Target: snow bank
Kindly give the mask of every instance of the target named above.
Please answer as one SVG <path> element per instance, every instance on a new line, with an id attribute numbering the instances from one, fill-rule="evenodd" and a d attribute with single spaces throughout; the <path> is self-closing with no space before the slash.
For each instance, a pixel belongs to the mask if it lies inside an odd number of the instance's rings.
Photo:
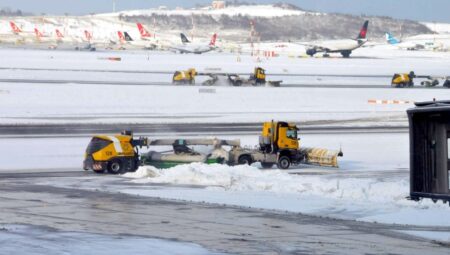
<path id="1" fill-rule="evenodd" d="M 310 173 L 295 175 L 275 169 L 263 170 L 250 166 L 207 165 L 198 163 L 187 165 L 180 165 L 170 169 L 163 170 L 152 167 L 140 167 L 137 172 L 125 174 L 126 178 L 133 178 L 132 183 L 149 184 L 150 188 L 146 189 L 142 186 L 138 189 L 130 187 L 124 187 L 120 192 L 137 195 L 200 202 L 205 202 L 284 211 L 298 212 L 335 218 L 392 224 L 416 225 L 425 226 L 450 226 L 450 207 L 446 204 L 439 203 L 435 204 L 428 200 L 418 202 L 410 201 L 405 198 L 409 195 L 409 183 L 407 173 L 399 175 L 386 175 L 377 171 L 365 171 L 355 175 L 350 174 L 343 171 L 327 174 L 319 173 L 314 175 Z M 169 184 L 178 184 L 170 186 L 164 185 L 158 188 L 160 183 Z M 204 188 L 199 188 L 191 185 L 199 185 Z"/>
<path id="2" fill-rule="evenodd" d="M 409 194 L 409 182 L 406 178 L 382 180 L 375 178 L 353 178 L 349 177 L 343 178 L 338 175 L 293 175 L 283 171 L 273 169 L 271 170 L 261 170 L 255 167 L 248 166 L 207 165 L 199 163 L 194 163 L 187 165 L 180 165 L 170 169 L 159 169 L 149 166 L 140 167 L 135 173 L 128 173 L 124 175 L 126 177 L 139 179 L 135 182 L 144 183 L 164 183 L 190 185 L 197 185 L 208 186 L 208 189 L 220 189 L 226 191 L 244 191 L 267 192 L 279 194 L 295 194 L 305 196 L 317 196 L 351 202 L 357 202 L 387 204 L 402 206 L 407 206 L 426 209 L 430 206 L 439 206 L 426 203 L 416 203 L 405 199 Z"/>

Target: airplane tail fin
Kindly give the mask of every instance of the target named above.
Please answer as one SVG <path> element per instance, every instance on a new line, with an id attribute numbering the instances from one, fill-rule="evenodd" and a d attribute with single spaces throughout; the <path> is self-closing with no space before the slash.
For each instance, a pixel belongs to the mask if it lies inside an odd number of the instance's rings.
<path id="1" fill-rule="evenodd" d="M 393 35 L 388 32 L 386 32 L 386 35 L 385 33 L 387 43 L 392 44 L 398 44 L 399 42 Z"/>
<path id="2" fill-rule="evenodd" d="M 92 39 L 92 35 L 89 31 L 85 30 L 84 32 L 86 40 L 89 41 Z"/>
<path id="3" fill-rule="evenodd" d="M 17 26 L 13 21 L 10 21 L 10 24 L 11 28 L 15 34 L 22 32 L 22 30 L 18 27 Z"/>
<path id="4" fill-rule="evenodd" d="M 124 39 L 127 41 L 133 41 L 132 37 L 125 31 L 123 32 L 124 34 Z"/>
<path id="5" fill-rule="evenodd" d="M 209 46 L 210 46 L 214 47 L 216 42 L 217 36 L 217 35 L 218 34 L 214 33 L 209 44 Z"/>
<path id="6" fill-rule="evenodd" d="M 141 36 L 142 37 L 151 37 L 151 35 L 145 28 L 141 23 L 136 23 Z"/>
<path id="7" fill-rule="evenodd" d="M 361 29 L 357 38 L 358 39 L 366 39 L 366 37 L 368 29 L 368 25 L 369 21 L 367 20 L 366 20 L 363 25 Z"/>
<path id="8" fill-rule="evenodd" d="M 124 36 L 122 32 L 121 31 L 117 31 L 117 32 L 119 39 L 119 40 L 122 44 L 126 42 L 124 41 L 126 41 Z"/>
<path id="9" fill-rule="evenodd" d="M 190 42 L 186 36 L 182 33 L 180 35 L 182 43 L 190 43 Z"/>
<path id="10" fill-rule="evenodd" d="M 34 30 L 35 34 L 38 39 L 42 39 L 40 38 L 43 36 L 41 32 L 36 28 L 34 28 Z"/>
<path id="11" fill-rule="evenodd" d="M 58 39 L 60 39 L 64 38 L 63 34 L 58 30 L 60 29 L 55 29 L 56 35 Z"/>

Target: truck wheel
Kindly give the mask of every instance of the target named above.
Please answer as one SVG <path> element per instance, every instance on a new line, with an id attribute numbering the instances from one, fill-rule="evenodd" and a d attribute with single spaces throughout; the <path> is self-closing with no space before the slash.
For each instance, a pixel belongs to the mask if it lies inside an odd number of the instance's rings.
<path id="1" fill-rule="evenodd" d="M 238 160 L 238 164 L 241 165 L 250 165 L 254 162 L 252 162 L 252 158 L 248 155 L 242 155 L 244 156 L 240 156 Z"/>
<path id="2" fill-rule="evenodd" d="M 113 160 L 108 164 L 108 168 L 107 169 L 108 173 L 113 174 L 118 174 L 122 173 L 123 169 L 123 164 L 120 160 L 116 159 L 114 160 Z"/>
<path id="3" fill-rule="evenodd" d="M 241 86 L 242 85 L 242 81 L 240 80 L 234 80 L 236 81 L 232 82 L 232 85 L 235 86 Z"/>
<path id="4" fill-rule="evenodd" d="M 104 172 L 104 170 L 93 170 L 93 172 L 95 172 L 97 174 L 103 174 Z"/>
<path id="5" fill-rule="evenodd" d="M 277 163 L 278 168 L 283 169 L 288 169 L 290 167 L 291 161 L 289 157 L 287 156 L 281 156 L 278 161 L 278 165 Z"/>
<path id="6" fill-rule="evenodd" d="M 262 168 L 267 169 L 269 169 L 273 167 L 274 163 L 261 162 L 261 164 Z"/>

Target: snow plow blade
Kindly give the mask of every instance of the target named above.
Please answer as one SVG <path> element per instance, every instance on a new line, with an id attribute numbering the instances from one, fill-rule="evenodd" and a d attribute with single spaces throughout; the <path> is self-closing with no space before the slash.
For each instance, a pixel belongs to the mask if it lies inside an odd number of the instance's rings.
<path id="1" fill-rule="evenodd" d="M 343 155 L 342 151 L 324 149 L 322 148 L 310 148 L 304 147 L 306 148 L 301 148 L 300 151 L 302 152 L 306 155 L 305 162 L 303 163 L 307 164 L 323 166 L 332 167 L 339 167 L 338 164 L 337 157 L 342 157 Z"/>

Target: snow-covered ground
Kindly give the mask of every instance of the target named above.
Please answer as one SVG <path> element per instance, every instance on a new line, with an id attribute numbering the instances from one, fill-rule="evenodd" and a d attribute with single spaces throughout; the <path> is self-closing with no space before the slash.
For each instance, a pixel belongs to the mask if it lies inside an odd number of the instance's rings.
<path id="1" fill-rule="evenodd" d="M 220 53 L 200 55 L 181 55 L 153 52 L 83 52 L 0 49 L 0 79 L 65 80 L 69 83 L 4 81 L 0 83 L 0 124 L 55 123 L 79 123 L 260 122 L 272 119 L 300 122 L 319 121 L 325 125 L 347 120 L 339 125 L 366 126 L 403 126 L 407 125 L 405 111 L 414 105 L 373 105 L 368 103 L 368 99 L 380 99 L 418 101 L 449 98 L 450 90 L 434 88 L 428 89 L 393 89 L 389 86 L 392 73 L 414 71 L 418 74 L 449 75 L 450 65 L 450 54 L 438 52 L 406 52 L 383 46 L 356 50 L 350 59 L 334 58 L 296 58 L 285 55 L 256 62 L 251 56 L 242 56 L 239 63 L 236 55 Z M 100 187 L 106 191 L 193 201 L 199 201 L 305 213 L 364 221 L 426 226 L 449 225 L 449 205 L 435 204 L 427 200 L 418 203 L 407 200 L 409 184 L 408 169 L 408 135 L 404 133 L 391 134 L 376 133 L 372 134 L 301 134 L 303 145 L 336 149 L 342 146 L 344 153 L 339 170 L 305 166 L 286 172 L 273 169 L 262 171 L 253 166 L 230 167 L 219 165 L 208 166 L 197 164 L 178 167 L 164 171 L 151 168 L 142 168 L 136 173 L 113 178 L 121 180 L 121 188 L 104 185 L 110 179 L 97 176 L 74 178 L 40 180 L 41 184 L 93 189 Z M 2 138 L 0 169 L 6 171 L 25 169 L 80 169 L 88 137 L 76 138 Z M 267 68 L 269 79 L 282 78 L 290 83 L 368 85 L 368 88 L 336 87 L 234 87 L 218 86 L 209 93 L 203 93 L 200 86 L 173 86 L 169 84 L 172 71 L 195 67 L 200 71 L 215 70 L 222 72 L 250 72 L 257 65 Z M 426 227 L 420 235 L 448 241 L 448 233 L 429 234 Z M 150 85 L 108 85 L 108 82 L 138 82 L 143 80 L 156 84 Z M 381 75 L 386 77 L 340 77 L 336 78 L 319 76 L 328 74 L 344 75 Z M 244 145 L 256 145 L 257 136 L 229 137 L 242 139 Z M 80 85 L 70 81 L 84 80 L 106 82 L 101 85 L 92 84 Z M 316 74 L 315 78 L 293 77 L 288 74 Z M 163 74 L 136 74 L 128 71 L 157 71 Z M 109 56 L 120 56 L 123 61 L 110 61 L 103 59 Z M 201 188 L 181 186 L 198 184 Z M 282 74 L 273 78 L 270 73 Z M 165 182 L 172 185 L 158 185 Z M 61 71 L 47 69 L 67 69 Z"/>
<path id="2" fill-rule="evenodd" d="M 244 5 L 240 6 L 229 6 L 226 8 L 218 9 L 214 9 L 210 7 L 207 7 L 199 9 L 175 9 L 171 10 L 165 9 L 153 9 L 141 10 L 123 11 L 115 13 L 108 13 L 96 15 L 102 17 L 117 16 L 121 15 L 128 16 L 135 16 L 144 15 L 151 16 L 152 14 L 161 15 L 181 15 L 190 16 L 196 14 L 219 16 L 223 15 L 232 16 L 238 16 L 263 17 L 267 18 L 284 16 L 303 15 L 307 14 L 312 15 L 320 15 L 320 13 L 310 12 L 305 11 L 301 10 L 291 9 L 282 8 L 271 5 Z"/>
<path id="3" fill-rule="evenodd" d="M 264 121 L 268 119 L 283 119 L 292 121 L 376 119 L 374 124 L 385 124 L 400 117 L 406 125 L 405 111 L 412 104 L 396 105 L 376 105 L 368 104 L 369 99 L 420 101 L 436 99 L 448 99 L 450 91 L 441 88 L 404 90 L 390 89 L 390 77 L 393 73 L 414 70 L 417 74 L 438 75 L 447 75 L 450 68 L 450 54 L 433 52 L 405 52 L 389 48 L 370 48 L 356 50 L 353 59 L 294 58 L 287 56 L 265 59 L 260 62 L 249 56 L 241 56 L 241 62 L 234 54 L 215 53 L 200 55 L 182 55 L 153 52 L 84 52 L 1 49 L 0 72 L 2 79 L 44 80 L 44 84 L 0 82 L 0 123 L 58 123 L 81 122 L 101 123 L 122 122 L 241 122 Z M 282 79 L 286 85 L 279 88 L 267 87 L 239 87 L 219 86 L 207 94 L 197 86 L 185 86 L 175 87 L 170 85 L 172 72 L 193 67 L 202 72 L 228 72 L 251 73 L 255 66 L 263 66 L 267 71 L 269 80 Z M 322 75 L 374 75 L 383 77 L 322 77 Z M 106 85 L 85 84 L 74 84 L 70 81 L 106 81 Z M 107 82 L 127 82 L 129 86 L 108 86 Z M 314 85 L 348 85 L 344 88 L 314 87 Z M 110 61 L 103 59 L 109 56 L 120 56 L 123 61 Z M 68 83 L 45 84 L 45 80 L 62 80 Z M 310 87 L 291 87 L 292 84 L 312 85 Z M 153 85 L 131 85 L 134 83 L 149 82 Z M 373 87 L 351 89 L 352 85 Z M 308 74 L 313 76 L 291 76 L 294 74 Z M 201 82 L 206 77 L 199 77 L 197 83 Z M 24 70 L 20 68 L 37 69 L 41 70 Z M 141 72 L 158 72 L 154 73 L 132 73 Z M 46 69 L 64 69 L 59 71 Z M 271 73 L 280 75 L 271 77 Z"/>

